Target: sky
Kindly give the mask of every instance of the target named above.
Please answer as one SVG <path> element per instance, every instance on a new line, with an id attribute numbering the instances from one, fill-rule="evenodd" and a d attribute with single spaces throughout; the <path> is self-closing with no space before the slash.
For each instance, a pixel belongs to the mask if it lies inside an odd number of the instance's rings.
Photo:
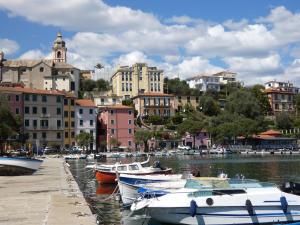
<path id="1" fill-rule="evenodd" d="M 164 74 L 170 78 L 177 77 L 184 79 L 201 74 L 210 74 L 226 70 L 238 73 L 238 79 L 249 85 L 266 82 L 270 80 L 287 81 L 293 82 L 296 86 L 300 86 L 300 1 L 292 0 L 253 0 L 249 1 L 235 0 L 124 0 L 0 0 L 0 50 L 4 51 L 6 59 L 33 59 L 50 58 L 51 48 L 57 32 L 61 30 L 68 49 L 68 63 L 82 69 L 94 69 L 94 65 L 101 62 L 105 67 L 101 74 L 107 78 L 115 69 L 119 65 L 131 65 L 137 62 L 145 62 L 152 66 L 156 66 L 164 70 Z"/>

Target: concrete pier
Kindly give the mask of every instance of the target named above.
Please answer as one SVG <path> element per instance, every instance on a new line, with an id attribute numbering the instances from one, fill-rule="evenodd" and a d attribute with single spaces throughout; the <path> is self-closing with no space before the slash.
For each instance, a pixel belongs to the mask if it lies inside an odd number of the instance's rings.
<path id="1" fill-rule="evenodd" d="M 27 176 L 0 177 L 0 224 L 3 225 L 96 225 L 96 220 L 80 191 L 78 186 L 69 169 L 62 158 L 46 158 L 39 169 L 35 174 Z"/>

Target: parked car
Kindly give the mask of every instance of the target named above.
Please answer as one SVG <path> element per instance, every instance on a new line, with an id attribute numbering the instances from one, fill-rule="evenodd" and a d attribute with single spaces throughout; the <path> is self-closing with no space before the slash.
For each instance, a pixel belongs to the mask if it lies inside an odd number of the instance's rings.
<path id="1" fill-rule="evenodd" d="M 52 147 L 51 147 L 46 146 L 44 149 L 44 154 L 49 154 L 58 153 L 58 150 L 56 148 Z"/>

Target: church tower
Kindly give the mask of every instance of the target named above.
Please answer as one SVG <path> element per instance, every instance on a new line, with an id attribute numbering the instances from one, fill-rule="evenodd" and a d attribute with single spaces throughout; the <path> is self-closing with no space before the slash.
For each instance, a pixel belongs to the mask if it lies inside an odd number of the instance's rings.
<path id="1" fill-rule="evenodd" d="M 67 62 L 67 48 L 65 46 L 65 42 L 62 38 L 62 36 L 61 32 L 58 32 L 57 35 L 56 40 L 54 42 L 52 49 L 52 58 L 54 62 Z"/>

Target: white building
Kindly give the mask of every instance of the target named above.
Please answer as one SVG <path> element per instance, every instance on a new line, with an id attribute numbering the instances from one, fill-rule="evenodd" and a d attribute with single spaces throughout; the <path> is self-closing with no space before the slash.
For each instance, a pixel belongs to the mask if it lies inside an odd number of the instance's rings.
<path id="1" fill-rule="evenodd" d="M 122 103 L 123 96 L 117 96 L 111 93 L 113 92 L 109 91 L 103 92 L 98 92 L 94 91 L 96 92 L 89 92 L 87 96 L 92 99 L 97 107 L 106 106 L 117 105 L 121 105 Z"/>
<path id="2" fill-rule="evenodd" d="M 97 109 L 93 101 L 89 99 L 79 99 L 75 101 L 75 134 L 77 135 L 83 132 L 89 133 L 93 135 L 93 142 L 90 143 L 90 149 L 92 150 L 96 150 L 96 127 L 97 119 L 96 121 L 97 115 Z"/>
<path id="3" fill-rule="evenodd" d="M 191 88 L 196 88 L 203 92 L 206 92 L 207 90 L 211 90 L 219 92 L 220 90 L 220 78 L 216 76 L 202 75 L 194 77 L 193 77 L 186 80 L 190 87 Z"/>
<path id="4" fill-rule="evenodd" d="M 237 82 L 236 77 L 237 74 L 233 72 L 227 71 L 223 71 L 218 73 L 212 75 L 212 76 L 220 78 L 219 79 L 220 84 L 224 84 L 233 83 Z"/>
<path id="5" fill-rule="evenodd" d="M 265 84 L 265 89 L 276 89 L 282 91 L 287 91 L 291 92 L 295 94 L 299 93 L 299 89 L 298 87 L 294 87 L 292 83 L 288 82 L 279 82 L 275 80 L 267 82 Z"/>

